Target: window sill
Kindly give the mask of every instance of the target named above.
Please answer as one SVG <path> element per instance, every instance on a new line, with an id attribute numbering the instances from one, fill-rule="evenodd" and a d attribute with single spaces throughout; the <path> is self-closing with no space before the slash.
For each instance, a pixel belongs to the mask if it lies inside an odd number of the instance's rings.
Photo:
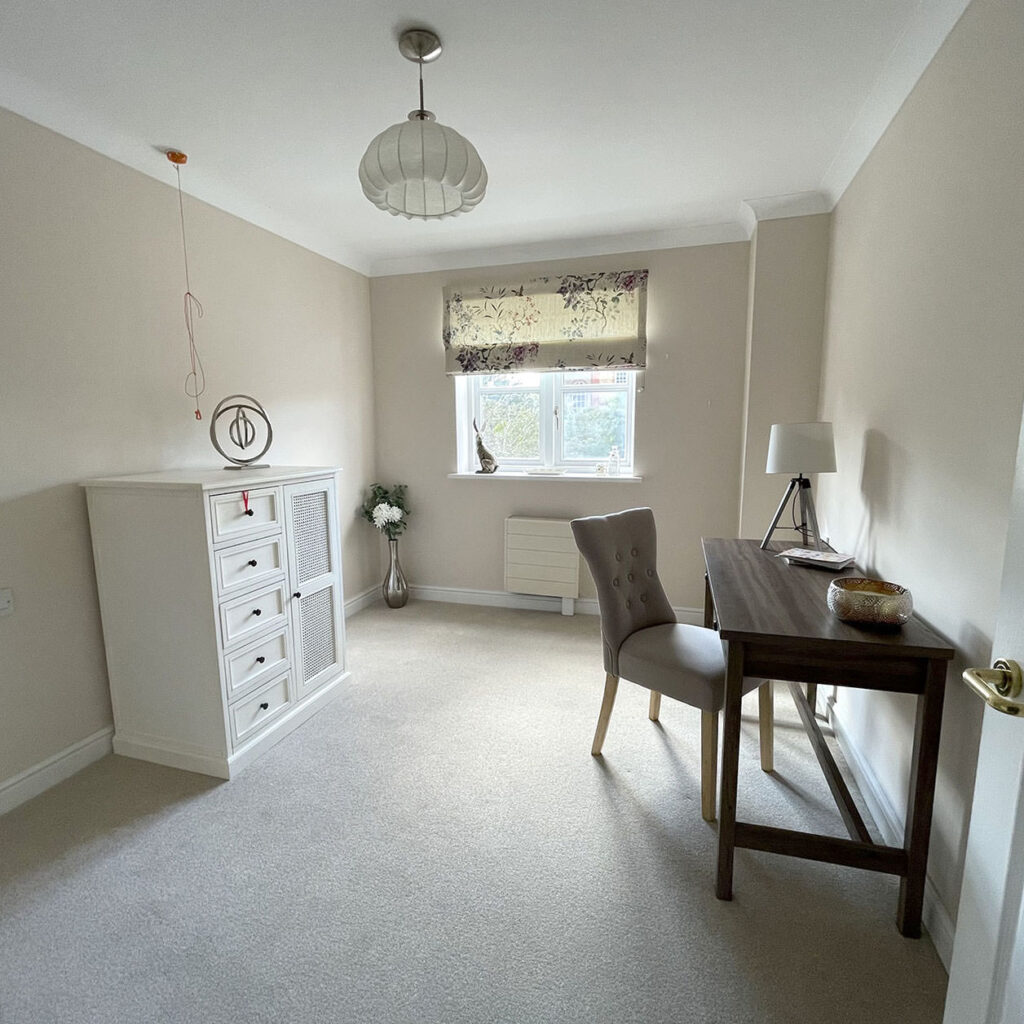
<path id="1" fill-rule="evenodd" d="M 499 471 L 493 474 L 475 473 L 448 473 L 448 479 L 497 480 L 566 481 L 566 480 L 605 483 L 633 483 L 642 481 L 643 477 L 629 474 L 610 475 L 606 474 L 568 472 L 552 474 L 528 473 L 524 471 Z"/>

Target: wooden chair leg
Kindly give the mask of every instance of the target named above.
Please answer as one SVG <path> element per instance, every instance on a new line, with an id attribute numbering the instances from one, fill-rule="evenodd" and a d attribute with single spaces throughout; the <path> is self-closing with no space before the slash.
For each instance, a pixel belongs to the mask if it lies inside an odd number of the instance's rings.
<path id="1" fill-rule="evenodd" d="M 652 690 L 650 694 L 649 713 L 649 719 L 656 722 L 659 718 L 661 701 L 661 693 L 657 691 Z"/>
<path id="2" fill-rule="evenodd" d="M 600 755 L 607 730 L 618 687 L 618 678 L 608 672 L 606 679 L 603 699 L 591 752 L 594 757 Z"/>
<path id="3" fill-rule="evenodd" d="M 774 768 L 774 715 L 773 680 L 768 680 L 758 689 L 759 713 L 760 752 L 761 767 L 764 772 L 772 772 Z"/>
<path id="4" fill-rule="evenodd" d="M 701 806 L 703 819 L 710 822 L 716 819 L 717 789 L 718 737 L 718 728 L 719 716 L 717 712 L 701 711 Z"/>

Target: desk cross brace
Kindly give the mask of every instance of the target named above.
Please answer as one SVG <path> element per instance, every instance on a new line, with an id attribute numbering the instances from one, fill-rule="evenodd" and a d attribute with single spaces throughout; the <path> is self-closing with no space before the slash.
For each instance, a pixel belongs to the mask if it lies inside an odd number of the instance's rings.
<path id="1" fill-rule="evenodd" d="M 873 840 L 853 799 L 852 795 L 826 742 L 806 696 L 798 683 L 790 681 L 788 687 L 827 783 L 852 840 L 871 845 Z"/>

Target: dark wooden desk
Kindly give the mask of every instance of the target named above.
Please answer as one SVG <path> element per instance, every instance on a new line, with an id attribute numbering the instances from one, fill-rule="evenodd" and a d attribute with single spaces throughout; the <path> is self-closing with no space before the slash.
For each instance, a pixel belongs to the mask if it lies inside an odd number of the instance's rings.
<path id="1" fill-rule="evenodd" d="M 728 652 L 719 817 L 719 851 L 716 895 L 725 901 L 732 898 L 734 850 L 736 846 L 900 875 L 897 925 L 904 936 L 919 937 L 947 663 L 955 654 L 946 641 L 915 618 L 899 629 L 884 631 L 854 627 L 838 621 L 827 608 L 826 591 L 835 575 L 863 575 L 853 567 L 841 573 L 789 565 L 774 555 L 784 544 L 763 552 L 755 540 L 705 539 L 703 543 L 706 570 L 705 625 L 717 625 Z M 736 807 L 742 678 L 748 676 L 788 681 L 851 837 L 841 839 L 736 821 Z M 918 695 L 904 847 L 891 847 L 873 843 L 821 736 L 799 683 L 849 686 Z"/>

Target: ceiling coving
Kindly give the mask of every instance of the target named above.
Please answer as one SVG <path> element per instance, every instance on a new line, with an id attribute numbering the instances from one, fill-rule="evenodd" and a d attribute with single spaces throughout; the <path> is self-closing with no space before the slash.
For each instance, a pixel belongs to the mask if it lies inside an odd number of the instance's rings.
<path id="1" fill-rule="evenodd" d="M 422 67 L 440 56 L 442 48 L 438 35 L 426 29 L 407 30 L 400 38 L 399 49 L 403 56 L 419 65 L 419 108 L 409 113 L 407 121 L 392 125 L 373 139 L 360 163 L 359 178 L 365 196 L 380 209 L 411 219 L 439 219 L 472 210 L 484 197 L 487 184 L 486 170 L 474 146 L 454 129 L 437 122 L 433 113 L 424 109 Z"/>
<path id="2" fill-rule="evenodd" d="M 169 145 L 190 154 L 182 186 L 194 197 L 370 277 L 594 256 L 748 240 L 752 230 L 749 200 L 775 200 L 774 216 L 830 211 L 883 133 L 968 0 L 788 0 L 772 3 L 645 0 L 597 0 L 585 8 L 546 0 L 446 0 L 425 5 L 389 0 L 340 4 L 335 0 L 178 0 L 173 4 L 146 2 L 5 0 L 0 5 L 0 106 L 167 184 Z M 473 215 L 407 220 L 368 203 L 357 173 L 369 141 L 395 121 L 405 122 L 415 70 L 395 51 L 404 30 L 424 27 L 443 31 L 444 57 L 422 69 L 432 110 L 471 140 L 487 167 L 487 198 Z M 382 201 L 389 186 L 376 167 L 372 187 Z M 401 128 L 429 131 L 435 123 L 415 118 Z M 782 206 L 794 197 L 817 205 Z"/>

